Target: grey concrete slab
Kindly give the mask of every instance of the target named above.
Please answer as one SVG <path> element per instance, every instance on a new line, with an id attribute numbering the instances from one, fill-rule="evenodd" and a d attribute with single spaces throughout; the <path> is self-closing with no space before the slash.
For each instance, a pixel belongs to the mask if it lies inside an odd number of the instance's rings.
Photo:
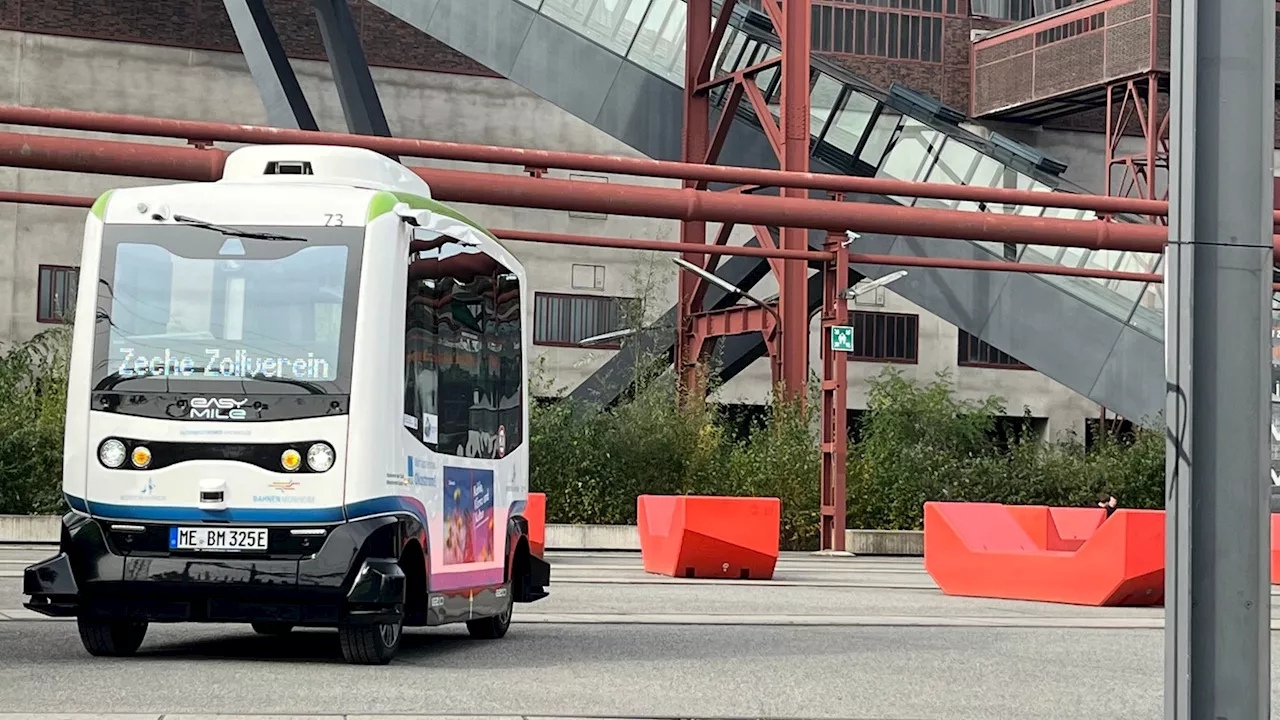
<path id="1" fill-rule="evenodd" d="M 578 34 L 543 16 L 535 15 L 509 78 L 571 113 L 590 122 L 598 116 L 610 88 L 618 74 L 622 61 L 620 57 Z"/>
<path id="2" fill-rule="evenodd" d="M 906 297 L 954 325 L 971 333 L 980 334 L 990 318 L 991 313 L 1010 278 L 1010 273 L 986 271 L 978 272 L 916 267 L 905 268 L 909 275 L 893 284 L 893 291 Z M 905 236 L 900 236 L 888 254 L 912 257 L 925 257 L 962 260 L 994 261 L 1002 259 L 977 243 Z"/>
<path id="3" fill-rule="evenodd" d="M 1015 356 L 1044 374 L 1083 394 L 1090 393 L 1121 332 L 1122 323 L 1078 299 L 1048 284 L 1044 279 L 1026 274 L 1012 274 L 1009 278 L 992 309 L 987 322 L 977 333 L 987 342 Z M 1130 408 L 1115 404 L 1112 398 L 1089 396 L 1125 417 L 1131 417 Z"/>
<path id="4" fill-rule="evenodd" d="M 671 83 L 628 61 L 624 60 L 593 124 L 597 127 L 622 141 L 650 158 L 676 161 L 681 160 L 683 124 L 683 92 Z"/>
<path id="5" fill-rule="evenodd" d="M 420 29 L 426 29 L 441 0 L 370 0 L 373 4 L 378 6 L 405 22 Z M 437 38 L 444 42 L 449 42 L 441 38 Z"/>
<path id="6" fill-rule="evenodd" d="M 510 77 L 536 13 L 531 8 L 510 0 L 467 0 L 467 3 L 447 2 L 438 4 L 426 27 L 427 33 L 499 73 Z"/>
<path id="7" fill-rule="evenodd" d="M 1126 325 L 1103 366 L 1090 395 L 1097 398 L 1105 398 L 1116 407 L 1132 408 L 1124 415 L 1136 421 L 1155 420 L 1164 409 L 1165 378 L 1163 373 L 1164 353 L 1164 343 Z"/>

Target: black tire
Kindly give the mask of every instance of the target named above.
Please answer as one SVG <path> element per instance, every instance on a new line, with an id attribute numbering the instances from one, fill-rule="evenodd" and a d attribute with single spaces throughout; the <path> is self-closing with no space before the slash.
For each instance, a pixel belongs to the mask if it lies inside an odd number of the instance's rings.
<path id="1" fill-rule="evenodd" d="M 77 618 L 78 631 L 84 647 L 91 655 L 105 657 L 120 657 L 133 655 L 143 642 L 148 628 L 148 623 L 144 621 L 112 620 Z"/>
<path id="2" fill-rule="evenodd" d="M 289 634 L 294 629 L 292 624 L 280 622 L 255 622 L 250 625 L 254 631 L 259 634 L 273 636 L 281 636 Z"/>
<path id="3" fill-rule="evenodd" d="M 508 583 L 506 589 L 506 601 L 501 612 L 497 615 L 475 620 L 467 621 L 466 625 L 469 633 L 474 638 L 488 640 L 495 640 L 504 637 L 510 626 L 513 608 L 514 604 Z"/>
<path id="4" fill-rule="evenodd" d="M 372 623 L 358 624 L 350 623 L 339 626 L 339 639 L 343 657 L 348 663 L 366 665 L 384 665 L 390 662 L 399 648 L 403 633 L 403 619 L 398 619 L 393 623 Z"/>

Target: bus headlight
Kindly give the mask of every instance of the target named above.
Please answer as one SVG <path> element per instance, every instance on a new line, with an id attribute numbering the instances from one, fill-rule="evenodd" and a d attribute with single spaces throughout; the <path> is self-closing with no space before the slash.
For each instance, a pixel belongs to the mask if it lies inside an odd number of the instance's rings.
<path id="1" fill-rule="evenodd" d="M 146 446 L 137 446 L 132 453 L 132 462 L 135 467 L 139 469 L 146 468 L 150 463 L 152 459 L 151 451 Z"/>
<path id="2" fill-rule="evenodd" d="M 126 449 L 124 445 L 121 441 L 114 439 L 108 439 L 101 444 L 99 450 L 99 458 L 101 463 L 108 468 L 118 468 L 122 466 L 126 458 Z"/>
<path id="3" fill-rule="evenodd" d="M 325 472 L 333 466 L 335 458 L 335 452 L 333 448 L 325 443 L 315 443 L 309 449 L 307 455 L 307 462 L 309 467 L 316 472 Z"/>
<path id="4" fill-rule="evenodd" d="M 282 453 L 281 460 L 282 467 L 289 472 L 295 471 L 300 467 L 301 461 L 301 455 L 295 450 L 291 448 L 286 450 Z"/>

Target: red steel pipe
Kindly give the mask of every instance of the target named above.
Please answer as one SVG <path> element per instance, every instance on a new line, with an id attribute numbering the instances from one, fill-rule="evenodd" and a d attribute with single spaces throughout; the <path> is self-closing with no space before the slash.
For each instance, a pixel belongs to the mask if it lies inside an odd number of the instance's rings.
<path id="1" fill-rule="evenodd" d="M 77 207 L 88 208 L 92 206 L 94 199 L 86 197 L 56 194 L 35 193 L 15 191 L 0 191 L 0 203 L 30 204 L 66 207 Z"/>
<path id="2" fill-rule="evenodd" d="M 1159 253 L 1167 240 L 1164 226 L 1055 219 L 986 213 L 793 198 L 770 197 L 575 181 L 428 168 L 411 168 L 432 186 L 433 195 L 443 201 L 704 221 L 874 233 L 1051 245 Z M 227 151 L 52 136 L 0 133 L 0 165 L 5 166 L 198 181 L 218 179 Z"/>
<path id="3" fill-rule="evenodd" d="M 500 238 L 519 241 L 666 252 L 695 252 L 708 255 L 728 255 L 824 262 L 832 259 L 832 253 L 815 250 L 791 250 L 741 246 L 711 245 L 625 238 L 598 237 L 504 229 L 492 229 L 492 233 Z"/>
<path id="4" fill-rule="evenodd" d="M 1105 214 L 1167 215 L 1168 203 L 1157 200 L 931 183 L 917 183 L 898 180 L 665 161 L 400 138 L 391 138 L 234 124 L 7 105 L 0 105 L 0 124 L 5 124 L 148 136 L 254 144 L 308 144 L 354 146 L 398 156 L 657 177 L 696 181 L 943 199 L 947 200 L 1090 210 Z M 1276 221 L 1280 224 L 1280 211 L 1276 211 Z"/>
<path id="5" fill-rule="evenodd" d="M 878 204 L 729 194 L 704 191 L 596 183 L 428 168 L 411 168 L 432 186 L 433 196 L 443 201 L 675 219 L 855 232 L 1014 243 L 1024 243 L 1156 253 L 1162 252 L 1167 236 L 1164 226 L 1056 219 L 951 210 L 900 207 Z"/>
<path id="6" fill-rule="evenodd" d="M 586 236 L 507 229 L 490 229 L 499 238 L 516 241 L 666 252 L 698 251 L 704 254 L 790 259 L 824 262 L 832 259 L 832 254 L 824 251 L 808 250 L 799 252 L 761 247 L 735 246 L 708 246 L 653 240 Z M 90 197 L 7 191 L 0 191 L 0 203 L 28 204 L 88 208 L 92 206 L 94 199 Z"/>
<path id="7" fill-rule="evenodd" d="M 1156 283 L 1163 283 L 1163 275 L 1158 273 L 1139 273 L 1027 263 L 853 253 L 848 255 L 850 263 L 911 267 L 1056 275 Z M 506 229 L 492 229 L 493 233 L 500 238 L 517 241 L 667 252 L 678 252 L 692 249 L 687 244 L 652 240 L 585 236 Z M 707 245 L 695 247 L 703 254 L 790 258 L 824 262 L 832 259 L 832 253 L 824 251 L 803 251 L 797 255 L 787 250 L 740 246 Z M 95 200 L 90 197 L 8 191 L 0 191 L 0 202 L 89 208 Z M 1280 292 L 1280 283 L 1273 283 L 1273 290 Z"/>
<path id="8" fill-rule="evenodd" d="M 995 261 L 853 253 L 849 253 L 849 262 L 858 264 L 964 270 L 979 270 L 1082 277 L 1095 279 L 1163 283 L 1163 275 L 1159 273 L 1142 273 L 1042 264 Z"/>

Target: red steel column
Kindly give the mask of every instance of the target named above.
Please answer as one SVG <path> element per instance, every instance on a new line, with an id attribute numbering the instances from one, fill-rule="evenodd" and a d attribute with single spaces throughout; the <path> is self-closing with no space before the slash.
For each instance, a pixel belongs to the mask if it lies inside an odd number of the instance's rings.
<path id="1" fill-rule="evenodd" d="M 820 550 L 843 552 L 846 548 L 845 538 L 846 514 L 846 473 L 848 444 L 847 421 L 847 357 L 845 352 L 833 350 L 830 335 L 832 327 L 846 325 L 848 318 L 847 300 L 843 296 L 848 280 L 848 252 L 840 235 L 833 233 L 826 238 L 824 249 L 834 253 L 835 259 L 824 263 L 822 322 L 820 347 L 823 363 L 821 423 L 821 517 Z"/>
<path id="2" fill-rule="evenodd" d="M 687 15 L 682 160 L 687 163 L 706 163 L 710 139 L 710 99 L 707 93 L 697 91 L 698 86 L 709 79 L 702 77 L 703 61 L 710 43 L 712 30 L 712 0 L 688 0 L 686 7 Z M 700 394 L 698 375 L 704 340 L 695 332 L 693 317 L 702 312 L 701 294 L 696 291 L 701 279 L 689 272 L 680 271 L 678 275 L 677 335 L 675 349 L 674 366 L 679 384 L 679 397 L 683 399 L 688 394 Z M 681 225 L 681 243 L 706 244 L 706 221 L 684 221 Z M 707 255 L 682 252 L 683 260 L 701 267 L 705 266 Z M 682 186 L 687 189 L 696 189 L 697 182 L 686 180 Z"/>
<path id="3" fill-rule="evenodd" d="M 784 27 L 780 29 L 782 40 L 782 97 L 781 120 L 783 143 L 781 162 L 783 171 L 807 172 L 809 167 L 810 81 L 810 0 L 786 0 L 782 7 Z M 808 354 L 807 264 L 801 262 L 784 261 L 779 286 L 779 312 L 782 322 L 780 347 L 782 380 L 786 398 L 804 400 L 808 372 Z M 807 247 L 807 230 L 800 228 L 781 228 L 781 248 L 802 249 Z M 782 191 L 783 197 L 808 198 L 807 190 L 788 188 Z"/>

